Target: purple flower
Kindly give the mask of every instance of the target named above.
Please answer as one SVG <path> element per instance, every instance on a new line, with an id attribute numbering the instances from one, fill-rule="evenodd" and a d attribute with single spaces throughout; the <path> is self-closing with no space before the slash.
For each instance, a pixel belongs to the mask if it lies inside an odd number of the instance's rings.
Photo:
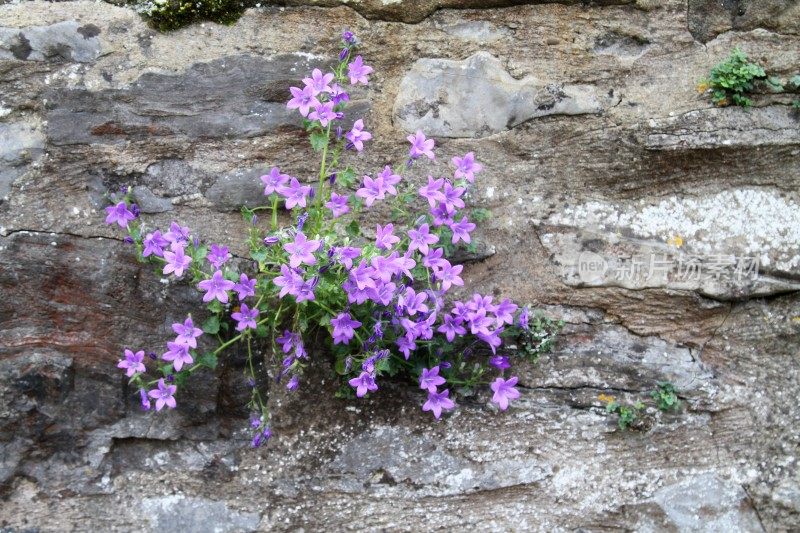
<path id="1" fill-rule="evenodd" d="M 345 138 L 351 143 L 358 152 L 363 151 L 363 142 L 372 139 L 371 133 L 363 130 L 364 126 L 362 118 L 356 121 L 355 121 L 351 130 L 345 134 Z"/>
<path id="2" fill-rule="evenodd" d="M 511 366 L 508 356 L 494 355 L 489 359 L 489 363 L 496 368 L 500 370 L 504 370 L 510 368 Z"/>
<path id="3" fill-rule="evenodd" d="M 421 130 L 417 130 L 416 134 L 407 136 L 407 140 L 411 143 L 409 154 L 412 159 L 416 159 L 422 155 L 427 156 L 430 160 L 434 160 L 435 156 L 433 152 L 434 145 L 435 143 L 433 139 L 426 139 L 426 137 Z"/>
<path id="4" fill-rule="evenodd" d="M 172 222 L 169 231 L 163 235 L 166 240 L 173 244 L 184 244 L 189 242 L 190 233 L 190 229 L 187 227 L 182 227 L 178 224 L 176 222 Z"/>
<path id="5" fill-rule="evenodd" d="M 517 377 L 512 377 L 505 381 L 502 377 L 498 377 L 490 386 L 494 393 L 492 401 L 497 404 L 501 410 L 507 410 L 510 401 L 519 398 L 520 394 L 518 390 L 514 387 L 517 383 L 518 379 Z"/>
<path id="6" fill-rule="evenodd" d="M 261 176 L 260 179 L 265 186 L 264 195 L 267 196 L 275 192 L 280 187 L 285 185 L 290 178 L 290 176 L 285 174 L 281 174 L 278 167 L 273 167 L 268 175 Z"/>
<path id="7" fill-rule="evenodd" d="M 340 195 L 332 191 L 330 201 L 325 203 L 325 207 L 329 208 L 332 212 L 333 217 L 337 218 L 349 212 L 348 199 L 349 199 L 348 195 Z"/>
<path id="8" fill-rule="evenodd" d="M 368 85 L 368 75 L 373 72 L 373 68 L 363 64 L 363 59 L 361 55 L 358 55 L 352 62 L 348 64 L 348 76 L 349 76 L 351 85 L 355 85 L 359 83 L 366 85 Z"/>
<path id="9" fill-rule="evenodd" d="M 160 231 L 158 230 L 146 235 L 143 241 L 144 248 L 142 254 L 143 258 L 152 255 L 159 257 L 163 257 L 164 249 L 169 245 L 169 241 L 163 237 Z"/>
<path id="10" fill-rule="evenodd" d="M 476 162 L 474 156 L 474 152 L 468 152 L 463 158 L 457 157 L 452 157 L 452 162 L 456 167 L 454 175 L 455 179 L 463 178 L 472 183 L 474 182 L 474 174 L 479 173 L 482 169 L 482 165 Z"/>
<path id="11" fill-rule="evenodd" d="M 164 258 L 167 262 L 163 268 L 162 273 L 167 274 L 173 273 L 178 278 L 182 277 L 183 273 L 192 261 L 191 257 L 185 255 L 184 248 L 181 246 L 174 243 L 171 247 L 171 251 L 164 251 Z"/>
<path id="12" fill-rule="evenodd" d="M 185 344 L 191 348 L 197 348 L 197 338 L 202 335 L 203 331 L 195 326 L 191 317 L 187 317 L 184 323 L 173 323 L 172 326 L 173 331 L 178 335 L 174 342 L 181 344 Z"/>
<path id="13" fill-rule="evenodd" d="M 288 330 L 285 330 L 282 336 L 276 338 L 276 342 L 282 345 L 282 349 L 285 354 L 291 351 L 295 344 L 299 339 L 299 335 Z"/>
<path id="14" fill-rule="evenodd" d="M 441 288 L 446 291 L 449 290 L 452 285 L 462 286 L 465 284 L 459 275 L 463 268 L 462 264 L 453 266 L 445 260 L 446 264 L 434 275 L 441 283 Z"/>
<path id="15" fill-rule="evenodd" d="M 295 270 L 284 264 L 285 265 L 281 265 L 281 274 L 273 279 L 273 283 L 281 289 L 279 296 L 281 298 L 288 294 L 296 294 L 298 288 L 302 286 L 304 282 L 303 276 Z"/>
<path id="16" fill-rule="evenodd" d="M 334 104 L 331 102 L 316 104 L 314 111 L 308 114 L 308 119 L 314 121 L 319 121 L 322 127 L 326 127 L 333 120 L 337 119 L 337 113 L 333 110 Z"/>
<path id="17" fill-rule="evenodd" d="M 334 74 L 330 73 L 323 74 L 321 70 L 317 68 L 313 69 L 311 77 L 307 77 L 302 80 L 307 87 L 311 87 L 314 96 L 316 96 L 322 92 L 331 92 L 331 88 L 329 84 L 334 80 Z"/>
<path id="18" fill-rule="evenodd" d="M 258 317 L 260 311 L 256 308 L 250 309 L 246 304 L 241 303 L 239 312 L 232 313 L 231 317 L 238 322 L 236 327 L 237 331 L 243 331 L 248 328 L 253 329 L 257 328 L 256 318 Z"/>
<path id="19" fill-rule="evenodd" d="M 368 208 L 373 204 L 375 200 L 381 200 L 385 198 L 385 190 L 383 180 L 379 178 L 374 179 L 367 175 L 363 176 L 363 186 L 356 191 L 355 195 L 360 198 L 364 199 Z"/>
<path id="20" fill-rule="evenodd" d="M 519 307 L 508 299 L 504 299 L 501 303 L 496 306 L 495 311 L 497 319 L 497 325 L 501 327 L 504 323 L 510 325 L 514 323 L 513 314 Z"/>
<path id="21" fill-rule="evenodd" d="M 241 301 L 250 296 L 255 296 L 255 288 L 257 280 L 255 278 L 251 279 L 243 272 L 240 276 L 240 281 L 234 285 L 233 290 L 237 292 L 239 300 Z"/>
<path id="22" fill-rule="evenodd" d="M 128 228 L 128 223 L 137 217 L 128 209 L 127 205 L 123 200 L 115 205 L 106 207 L 105 210 L 107 214 L 105 221 L 108 224 L 112 224 L 117 223 L 122 228 Z"/>
<path id="23" fill-rule="evenodd" d="M 440 325 L 437 331 L 446 335 L 448 342 L 453 342 L 456 335 L 460 336 L 466 334 L 466 330 L 462 325 L 462 320 L 459 318 L 449 314 L 445 314 L 442 325 Z"/>
<path id="24" fill-rule="evenodd" d="M 460 239 L 466 243 L 471 243 L 471 238 L 470 233 L 476 228 L 475 224 L 469 222 L 466 216 L 464 216 L 459 223 L 451 222 L 449 226 L 452 232 L 452 243 L 456 244 Z"/>
<path id="25" fill-rule="evenodd" d="M 529 309 L 527 305 L 526 305 L 519 314 L 518 319 L 518 323 L 519 327 L 527 331 L 529 328 Z"/>
<path id="26" fill-rule="evenodd" d="M 293 268 L 297 268 L 303 263 L 310 265 L 316 264 L 317 260 L 312 253 L 320 248 L 321 244 L 321 240 L 309 240 L 302 232 L 298 232 L 295 236 L 294 242 L 285 243 L 283 247 L 286 252 L 290 254 L 289 260 L 289 265 Z"/>
<path id="27" fill-rule="evenodd" d="M 429 309 L 424 303 L 428 296 L 426 293 L 422 292 L 416 293 L 412 287 L 407 287 L 405 291 L 398 299 L 398 306 L 404 308 L 407 313 L 411 316 L 415 315 L 417 312 L 422 313 L 427 313 Z"/>
<path id="28" fill-rule="evenodd" d="M 396 342 L 399 350 L 403 353 L 406 360 L 408 360 L 410 356 L 410 353 L 416 350 L 417 346 L 413 339 L 411 339 L 406 336 L 402 336 L 397 339 Z"/>
<path id="29" fill-rule="evenodd" d="M 166 361 L 172 361 L 175 370 L 180 371 L 184 364 L 192 364 L 194 361 L 192 356 L 189 352 L 189 346 L 183 343 L 175 342 L 167 342 L 168 351 L 162 355 L 162 359 Z"/>
<path id="30" fill-rule="evenodd" d="M 430 369 L 423 368 L 419 379 L 420 388 L 429 392 L 435 393 L 440 385 L 443 385 L 446 381 L 439 373 L 440 369 L 438 365 Z"/>
<path id="31" fill-rule="evenodd" d="M 296 374 L 290 378 L 290 379 L 287 384 L 286 387 L 289 391 L 293 391 L 297 389 L 299 385 L 299 378 Z"/>
<path id="32" fill-rule="evenodd" d="M 129 349 L 125 349 L 124 352 L 125 359 L 120 361 L 117 366 L 119 368 L 126 369 L 126 374 L 128 378 L 139 372 L 145 372 L 146 368 L 143 362 L 145 354 L 143 350 L 134 353 Z"/>
<path id="33" fill-rule="evenodd" d="M 353 319 L 348 312 L 341 313 L 331 320 L 331 324 L 334 328 L 332 334 L 334 340 L 334 344 L 340 344 L 338 343 L 348 344 L 355 334 L 354 330 L 362 325 L 360 321 Z"/>
<path id="34" fill-rule="evenodd" d="M 292 109 L 299 109 L 301 115 L 305 117 L 308 115 L 311 108 L 319 104 L 319 102 L 315 96 L 313 88 L 309 86 L 305 86 L 302 90 L 296 87 L 290 87 L 290 92 L 292 97 L 287 103 L 287 108 Z"/>
<path id="35" fill-rule="evenodd" d="M 398 193 L 395 187 L 402 179 L 400 175 L 394 174 L 390 166 L 386 165 L 383 170 L 378 174 L 378 178 L 382 180 L 383 187 L 388 194 L 395 195 Z"/>
<path id="36" fill-rule="evenodd" d="M 376 227 L 376 245 L 379 249 L 388 250 L 395 244 L 399 242 L 401 239 L 393 234 L 394 225 L 390 223 L 382 227 L 378 224 Z"/>
<path id="37" fill-rule="evenodd" d="M 361 254 L 361 249 L 356 247 L 342 247 L 337 249 L 337 254 L 339 258 L 339 262 L 348 270 L 352 269 L 353 259 L 358 258 Z"/>
<path id="38" fill-rule="evenodd" d="M 222 265 L 229 260 L 232 256 L 229 252 L 228 247 L 224 246 L 220 246 L 216 244 L 211 244 L 210 251 L 207 256 L 207 260 L 217 269 L 221 268 Z"/>
<path id="39" fill-rule="evenodd" d="M 461 197 L 466 189 L 459 187 L 453 187 L 449 181 L 445 181 L 444 185 L 444 189 L 442 193 L 444 197 L 443 202 L 448 210 L 453 210 L 463 208 L 465 205 Z"/>
<path id="40" fill-rule="evenodd" d="M 280 242 L 280 238 L 276 236 L 272 235 L 274 236 L 268 236 L 263 239 L 263 243 L 267 246 L 271 246 Z"/>
<path id="41" fill-rule="evenodd" d="M 436 419 L 439 419 L 443 410 L 449 410 L 454 408 L 455 406 L 454 402 L 449 397 L 449 390 L 445 390 L 439 393 L 435 392 L 429 392 L 427 401 L 423 404 L 422 411 L 432 411 Z"/>
<path id="42" fill-rule="evenodd" d="M 355 44 L 356 40 L 355 36 L 353 32 L 348 30 L 345 30 L 342 34 L 342 39 L 346 44 L 350 45 Z"/>
<path id="43" fill-rule="evenodd" d="M 482 331 L 477 333 L 476 336 L 481 340 L 489 344 L 493 354 L 496 354 L 496 349 L 502 345 L 502 339 L 500 336 L 504 328 L 499 328 L 487 333 Z"/>
<path id="44" fill-rule="evenodd" d="M 349 102 L 349 95 L 341 86 L 334 82 L 331 86 L 330 97 L 331 101 L 335 106 L 345 102 Z M 337 138 L 341 138 L 341 133 L 337 134 Z"/>
<path id="45" fill-rule="evenodd" d="M 176 402 L 174 397 L 177 387 L 174 385 L 166 385 L 163 378 L 158 381 L 158 388 L 149 391 L 148 395 L 152 398 L 156 400 L 156 410 L 160 411 L 165 405 L 170 408 L 176 408 Z"/>
<path id="46" fill-rule="evenodd" d="M 216 299 L 222 303 L 228 303 L 228 291 L 234 289 L 235 283 L 229 280 L 225 279 L 221 271 L 217 269 L 210 279 L 199 282 L 198 287 L 207 293 L 203 297 L 203 302 L 209 302 Z"/>
<path id="47" fill-rule="evenodd" d="M 291 209 L 298 205 L 305 208 L 306 206 L 306 198 L 311 192 L 312 188 L 309 186 L 302 186 L 297 179 L 291 176 L 290 183 L 288 186 L 283 185 L 276 188 L 277 192 L 286 198 L 286 209 Z"/>
<path id="48" fill-rule="evenodd" d="M 139 389 L 140 398 L 140 402 L 142 409 L 146 411 L 151 409 L 151 402 L 149 398 L 145 389 Z"/>
<path id="49" fill-rule="evenodd" d="M 374 391 L 378 389 L 378 387 L 373 376 L 364 370 L 358 377 L 349 380 L 349 384 L 356 389 L 356 395 L 360 398 L 366 395 L 368 391 Z"/>
<path id="50" fill-rule="evenodd" d="M 443 225 L 450 225 L 453 221 L 453 217 L 455 213 L 455 210 L 450 210 L 445 203 L 439 203 L 437 206 L 431 209 L 431 213 L 433 216 L 433 222 L 434 226 L 439 227 Z"/>
<path id="51" fill-rule="evenodd" d="M 417 249 L 423 254 L 427 254 L 429 250 L 429 245 L 439 241 L 439 236 L 430 233 L 428 223 L 421 225 L 418 229 L 414 230 L 414 229 L 408 231 L 408 235 L 410 240 L 408 247 L 409 251 Z"/>
<path id="52" fill-rule="evenodd" d="M 440 269 L 446 265 L 449 265 L 449 261 L 443 258 L 444 250 L 443 248 L 435 248 L 429 250 L 429 253 L 424 256 L 423 261 L 423 265 L 431 269 L 436 273 Z"/>
<path id="53" fill-rule="evenodd" d="M 445 197 L 441 190 L 444 184 L 444 179 L 442 178 L 434 180 L 432 176 L 428 176 L 428 183 L 418 190 L 420 196 L 427 199 L 431 208 L 435 208 L 438 202 L 444 202 Z"/>

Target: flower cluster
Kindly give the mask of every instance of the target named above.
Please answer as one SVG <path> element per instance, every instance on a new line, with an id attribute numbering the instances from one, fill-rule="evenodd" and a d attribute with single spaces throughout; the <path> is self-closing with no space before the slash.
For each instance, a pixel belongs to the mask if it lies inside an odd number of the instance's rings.
<path id="1" fill-rule="evenodd" d="M 144 352 L 127 350 L 119 366 L 139 389 L 143 408 L 175 408 L 175 395 L 187 375 L 202 367 L 213 368 L 224 350 L 238 341 L 246 345 L 248 359 L 246 378 L 251 388 L 252 444 L 257 447 L 271 437 L 270 416 L 257 384 L 264 374 L 255 368 L 273 368 L 272 377 L 291 391 L 297 389 L 312 358 L 308 352 L 330 357 L 343 381 L 338 396 L 360 398 L 377 392 L 387 378 L 412 378 L 428 394 L 421 407 L 437 418 L 455 407 L 454 399 L 489 383 L 493 402 L 503 411 L 519 396 L 516 377 L 505 378 L 515 351 L 503 348 L 506 339 L 531 338 L 528 310 L 508 300 L 480 294 L 458 298 L 450 292 L 463 293 L 463 266 L 450 261 L 456 248 L 476 251 L 469 202 L 476 177 L 483 169 L 472 152 L 453 158 L 447 175 L 407 176 L 425 160 L 436 161 L 436 143 L 421 131 L 407 137 L 411 145 L 401 161 L 362 175 L 344 161 L 354 161 L 372 138 L 361 117 L 351 120 L 346 111 L 351 91 L 367 85 L 373 71 L 355 51 L 358 41 L 346 31 L 338 61 L 332 72 L 317 67 L 302 81 L 303 87 L 291 87 L 287 108 L 298 112 L 320 162 L 316 185 L 274 167 L 261 177 L 266 205 L 241 211 L 250 224 L 249 257 L 234 259 L 227 246 L 204 243 L 175 221 L 167 231 L 146 231 L 130 192 L 107 208 L 107 223 L 126 228 L 142 259 L 158 263 L 164 275 L 190 279 L 201 293 L 209 316 L 198 329 L 190 316 L 172 327 L 177 336 L 160 357 L 151 356 L 157 377 L 147 379 Z M 358 217 L 367 210 L 390 211 L 390 220 L 368 229 L 361 226 Z M 289 215 L 290 226 L 278 224 Z M 309 340 L 328 339 L 322 346 Z M 270 217 L 258 218 L 261 210 Z"/>

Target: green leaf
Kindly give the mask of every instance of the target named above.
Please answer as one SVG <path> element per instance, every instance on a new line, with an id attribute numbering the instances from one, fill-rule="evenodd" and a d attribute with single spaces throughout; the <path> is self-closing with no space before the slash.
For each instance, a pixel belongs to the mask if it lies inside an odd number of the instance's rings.
<path id="1" fill-rule="evenodd" d="M 207 309 L 211 312 L 215 314 L 219 314 L 223 311 L 223 307 L 221 303 L 217 300 L 215 299 L 207 305 Z"/>
<path id="2" fill-rule="evenodd" d="M 310 136 L 310 140 L 313 150 L 318 152 L 323 150 L 327 146 L 328 142 L 328 134 L 324 132 L 313 132 Z"/>
<path id="3" fill-rule="evenodd" d="M 268 249 L 260 249 L 251 252 L 251 257 L 255 260 L 260 263 L 264 263 L 266 261 L 268 254 Z"/>
<path id="4" fill-rule="evenodd" d="M 359 237 L 361 234 L 361 229 L 358 220 L 352 220 L 346 227 L 346 231 L 349 236 L 354 237 Z"/>
<path id="5" fill-rule="evenodd" d="M 336 183 L 345 188 L 349 188 L 354 184 L 356 177 L 355 171 L 352 168 L 348 167 L 337 175 Z"/>
<path id="6" fill-rule="evenodd" d="M 215 369 L 218 364 L 218 359 L 216 354 L 210 352 L 203 355 L 197 362 L 210 369 Z"/>
<path id="7" fill-rule="evenodd" d="M 483 208 L 477 208 L 472 210 L 471 214 L 474 221 L 478 222 L 482 222 L 490 218 L 491 218 L 492 214 L 490 210 Z"/>
<path id="8" fill-rule="evenodd" d="M 264 338 L 268 336 L 269 332 L 268 328 L 265 324 L 261 324 L 257 326 L 255 333 L 257 337 Z"/>
<path id="9" fill-rule="evenodd" d="M 220 328 L 220 322 L 218 316 L 212 316 L 202 323 L 202 330 L 206 333 L 211 335 L 215 335 L 219 332 Z"/>
<path id="10" fill-rule="evenodd" d="M 777 92 L 781 92 L 785 89 L 780 79 L 775 77 L 769 77 L 766 82 L 770 89 Z"/>

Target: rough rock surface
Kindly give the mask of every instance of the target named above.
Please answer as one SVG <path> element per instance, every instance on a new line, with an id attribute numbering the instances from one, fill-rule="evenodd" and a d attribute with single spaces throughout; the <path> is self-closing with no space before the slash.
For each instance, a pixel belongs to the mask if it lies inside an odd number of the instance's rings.
<path id="1" fill-rule="evenodd" d="M 714 109 L 694 85 L 736 45 L 780 77 L 795 74 L 800 64 L 800 7 L 791 0 L 738 1 L 674 0 L 525 2 L 289 0 L 249 11 L 231 27 L 205 23 L 164 35 L 155 33 L 130 9 L 94 2 L 24 2 L 0 5 L 0 530 L 117 530 L 269 531 L 296 530 L 652 530 L 787 531 L 800 529 L 800 360 L 800 122 L 783 95 L 756 95 L 753 110 Z M 376 68 L 373 84 L 354 95 L 375 139 L 358 163 L 365 170 L 404 157 L 406 132 L 422 127 L 438 139 L 436 171 L 444 173 L 450 157 L 474 150 L 485 169 L 471 203 L 494 212 L 478 231 L 484 251 L 465 268 L 465 282 L 477 291 L 509 295 L 567 323 L 554 352 L 519 370 L 522 399 L 500 415 L 479 395 L 436 424 L 418 409 L 419 391 L 399 384 L 385 387 L 379 398 L 357 402 L 333 400 L 334 382 L 321 365 L 296 395 L 271 390 L 276 436 L 266 449 L 248 449 L 241 353 L 224 359 L 217 372 L 193 377 L 181 408 L 155 417 L 142 412 L 114 364 L 124 345 L 157 350 L 167 338 L 169 325 L 198 301 L 192 288 L 168 282 L 136 261 L 118 234 L 101 222 L 105 191 L 132 184 L 152 226 L 179 220 L 205 238 L 237 246 L 245 230 L 235 207 L 258 199 L 258 173 L 276 163 L 303 177 L 314 173 L 301 128 L 285 109 L 286 87 L 336 49 L 339 29 L 349 27 L 359 35 L 367 61 Z M 646 396 L 661 379 L 674 382 L 684 403 L 679 413 L 648 412 L 641 430 L 622 433 L 601 408 L 600 392 L 633 401 Z M 702 264 L 697 278 L 682 278 L 678 258 Z M 734 277 L 741 258 L 757 258 L 758 274 L 745 268 Z"/>

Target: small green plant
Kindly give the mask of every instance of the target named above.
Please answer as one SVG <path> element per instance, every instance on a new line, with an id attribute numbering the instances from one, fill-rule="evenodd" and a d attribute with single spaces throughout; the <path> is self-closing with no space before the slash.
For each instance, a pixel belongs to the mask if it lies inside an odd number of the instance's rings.
<path id="1" fill-rule="evenodd" d="M 662 411 L 677 410 L 681 403 L 677 396 L 674 386 L 668 382 L 658 382 L 656 390 L 651 393 L 651 397 L 655 400 L 657 408 Z"/>
<path id="2" fill-rule="evenodd" d="M 752 106 L 752 100 L 746 95 L 753 91 L 755 82 L 761 80 L 768 80 L 764 68 L 757 64 L 750 62 L 747 56 L 737 47 L 726 60 L 713 68 L 708 79 L 703 81 L 698 88 L 702 93 L 711 88 L 711 99 L 718 106 L 736 105 L 746 107 Z"/>
<path id="3" fill-rule="evenodd" d="M 620 429 L 625 430 L 630 427 L 636 422 L 645 406 L 643 402 L 639 401 L 633 404 L 624 404 L 617 401 L 612 396 L 600 395 L 601 401 L 606 401 L 606 412 L 610 414 L 618 414 L 618 425 Z"/>
<path id="4" fill-rule="evenodd" d="M 554 320 L 545 316 L 538 310 L 530 320 L 530 324 L 528 329 L 524 331 L 520 341 L 520 347 L 523 354 L 532 362 L 537 362 L 541 355 L 550 351 L 557 336 L 564 325 L 564 320 Z"/>
<path id="5" fill-rule="evenodd" d="M 153 27 L 163 32 L 177 29 L 195 22 L 207 20 L 224 24 L 232 24 L 236 22 L 247 8 L 253 6 L 254 2 L 247 0 L 130 0 L 136 11 L 143 15 Z"/>

